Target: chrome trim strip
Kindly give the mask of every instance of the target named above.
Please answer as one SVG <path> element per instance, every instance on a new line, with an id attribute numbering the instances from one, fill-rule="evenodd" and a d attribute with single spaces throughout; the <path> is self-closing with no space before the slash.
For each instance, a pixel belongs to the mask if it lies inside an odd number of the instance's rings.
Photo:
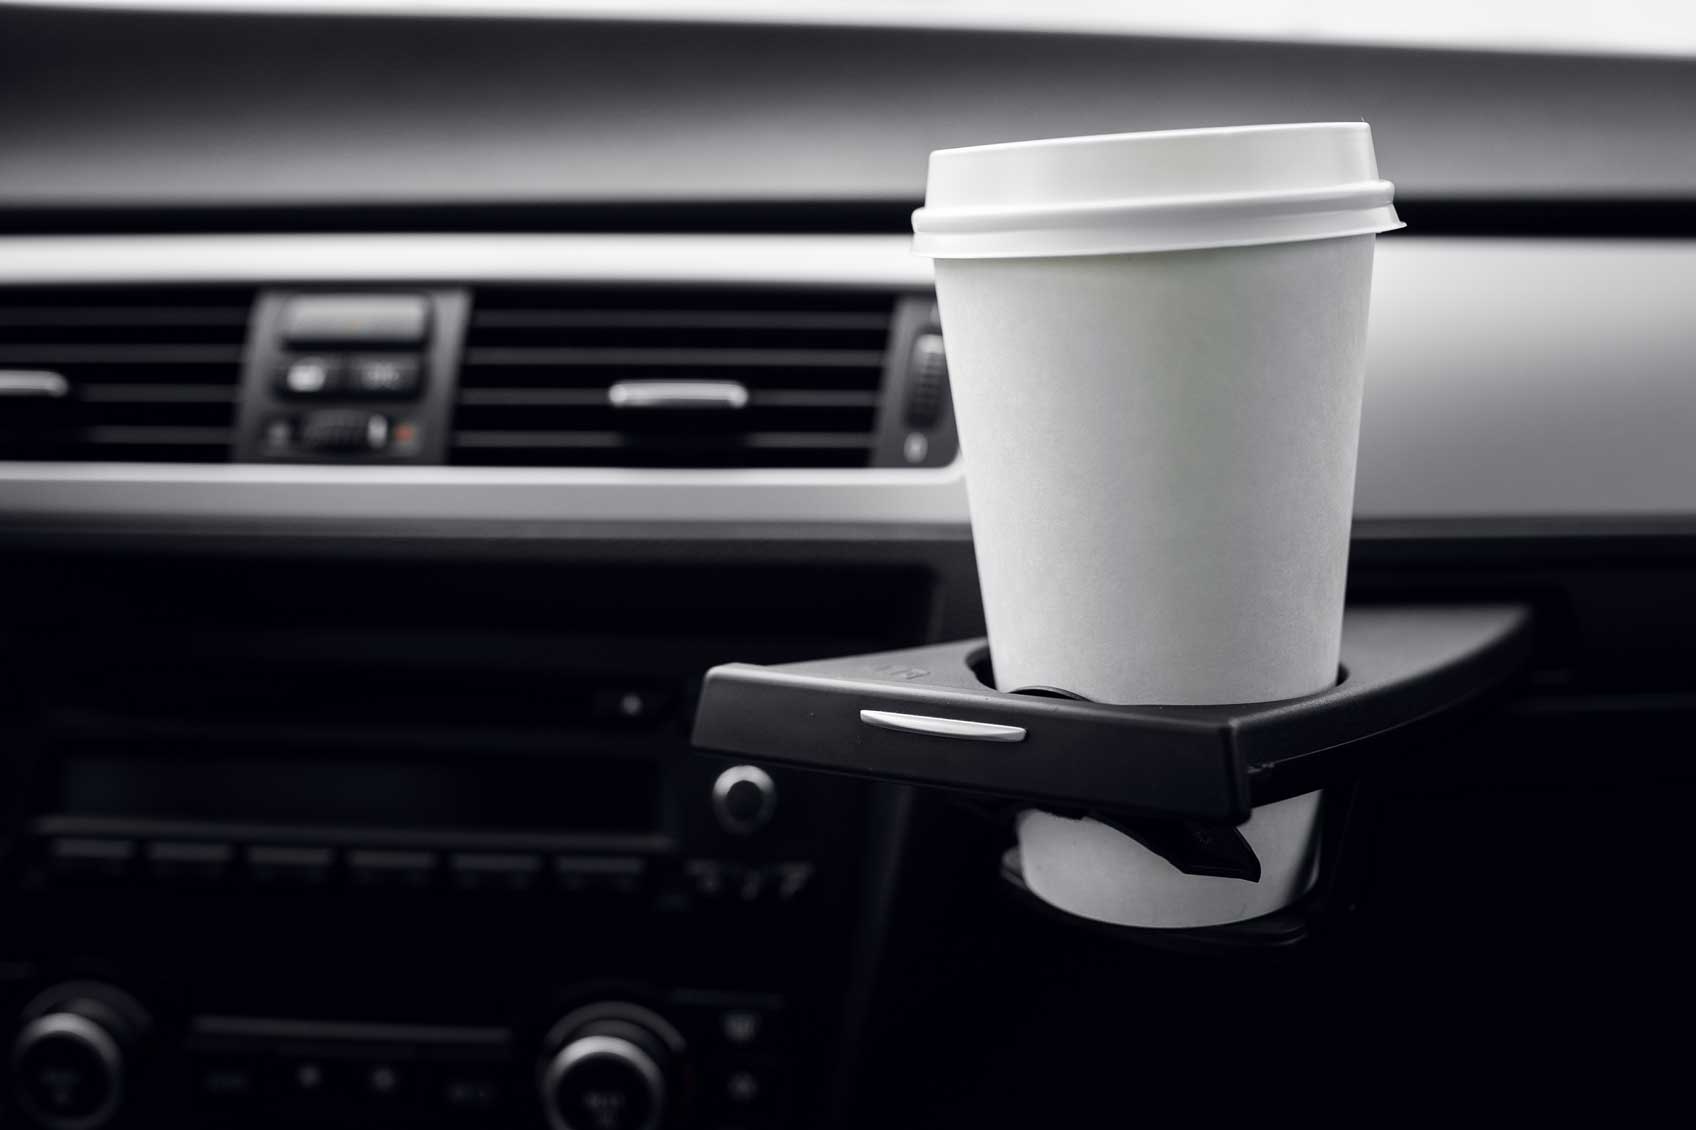
<path id="1" fill-rule="evenodd" d="M 1356 505 L 1361 531 L 1424 525 L 1481 537 L 1496 529 L 1543 534 L 1696 531 L 1696 387 L 1689 378 L 1696 333 L 1683 296 L 1696 292 L 1696 241 L 1396 238 L 1379 242 Z M 0 464 L 0 519 L 90 523 L 155 519 L 250 528 L 256 523 L 347 522 L 375 534 L 419 528 L 502 528 L 526 534 L 578 523 L 670 523 L 691 537 L 710 529 L 924 525 L 964 531 L 968 523 L 963 470 L 959 463 L 940 469 L 702 471 L 244 465 Z M 931 270 L 901 236 L 278 236 L 0 237 L 0 284 L 385 282 L 704 283 L 926 288 Z"/>
<path id="2" fill-rule="evenodd" d="M 916 735 L 999 743 L 1015 743 L 1024 741 L 1027 735 L 1025 727 L 968 720 L 926 716 L 868 709 L 859 711 L 860 722 L 874 727 Z"/>
<path id="3" fill-rule="evenodd" d="M 515 469 L 459 467 L 348 467 L 295 465 L 0 464 L 0 519 L 178 519 L 208 522 L 349 520 L 371 529 L 432 524 L 720 523 L 730 525 L 965 524 L 964 474 L 958 462 L 944 469 L 832 470 Z"/>
<path id="4" fill-rule="evenodd" d="M 48 285 L 243 283 L 258 285 L 297 283 L 629 283 L 823 286 L 860 288 L 925 289 L 933 283 L 930 262 L 912 254 L 908 236 L 618 235 L 379 235 L 188 235 L 28 237 L 0 238 L 0 285 Z"/>

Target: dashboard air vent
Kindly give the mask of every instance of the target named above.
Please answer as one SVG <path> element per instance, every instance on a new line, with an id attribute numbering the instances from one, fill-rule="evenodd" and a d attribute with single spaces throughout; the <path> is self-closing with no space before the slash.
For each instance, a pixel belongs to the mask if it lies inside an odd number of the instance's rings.
<path id="1" fill-rule="evenodd" d="M 217 288 L 54 288 L 0 291 L 0 459 L 183 462 L 216 462 L 229 460 L 247 323 L 255 295 L 249 290 Z"/>
<path id="2" fill-rule="evenodd" d="M 450 459 L 457 464 L 516 466 L 775 467 L 865 467 L 872 458 L 882 382 L 896 298 L 890 293 L 841 291 L 550 287 L 488 289 L 477 292 L 467 337 Z"/>

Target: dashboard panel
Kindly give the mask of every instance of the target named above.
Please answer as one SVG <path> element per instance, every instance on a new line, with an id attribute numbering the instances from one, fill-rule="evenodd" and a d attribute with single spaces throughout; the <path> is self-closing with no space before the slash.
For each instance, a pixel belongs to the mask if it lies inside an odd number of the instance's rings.
<path id="1" fill-rule="evenodd" d="M 98 405 L 105 440 L 190 406 L 194 460 L 0 459 L 0 1015 L 11 1040 L 0 1120 L 104 1124 L 111 1077 L 131 1125 L 566 1126 L 590 1108 L 727 1129 L 1091 1124 L 1126 1106 L 1281 1095 L 1324 1067 L 1314 1098 L 1463 1097 L 1480 1063 L 1519 1114 L 1549 1089 L 1677 1079 L 1676 1051 L 1635 1035 L 1649 999 L 1674 1022 L 1695 999 L 1679 890 L 1688 851 L 1683 794 L 1696 673 L 1696 62 L 1686 59 L 1251 42 L 1079 31 L 436 9 L 0 4 L 0 366 L 16 391 Z M 946 439 L 948 408 L 916 430 L 909 383 L 942 355 L 929 264 L 909 252 L 931 148 L 1013 138 L 1260 120 L 1370 119 L 1409 231 L 1378 241 L 1350 583 L 1356 602 L 1513 601 L 1538 623 L 1523 677 L 1414 752 L 1441 767 L 1440 782 L 1392 758 L 1357 783 L 1347 882 L 1359 884 L 1320 929 L 1248 955 L 1079 929 L 1034 910 L 1007 879 L 1008 810 L 979 800 L 724 762 L 690 750 L 688 722 L 703 672 L 715 662 L 807 660 L 982 635 L 964 463 Z M 521 466 L 467 457 L 450 433 L 479 420 L 606 418 L 613 389 L 687 353 L 690 394 L 855 421 L 810 464 L 629 465 L 622 439 L 556 434 Z M 428 347 L 414 336 L 384 340 L 391 363 L 418 360 L 439 432 L 400 459 L 345 448 L 381 413 L 386 442 L 400 413 L 353 397 L 323 452 L 264 437 L 331 378 L 305 360 L 356 361 L 365 348 L 283 329 L 292 301 L 322 295 L 425 297 Z M 843 370 L 808 387 L 722 379 L 724 340 L 748 329 L 766 369 Z M 185 340 L 129 336 L 151 300 L 214 296 Z M 843 334 L 766 366 L 785 333 Z M 215 354 L 218 376 L 181 380 L 170 366 Z M 586 328 L 618 358 L 542 335 Z M 1243 1017 L 1288 1020 L 1287 1039 L 1258 1039 Z M 0 443 L 30 430 L 0 397 Z M 1501 1048 L 1539 1066 L 1516 1090 Z M 1223 1083 L 1217 1048 L 1253 1046 Z"/>
<path id="2" fill-rule="evenodd" d="M 1696 515 L 1696 452 L 1682 440 L 1696 406 L 1686 376 L 1692 329 L 1679 310 L 1696 280 L 1696 250 L 1681 241 L 1592 238 L 1440 238 L 1409 234 L 1383 240 L 1378 251 L 1356 514 L 1362 536 L 1422 523 L 1427 528 L 1579 530 L 1622 523 L 1642 529 L 1676 527 Z M 593 468 L 15 463 L 0 465 L 0 511 L 13 519 L 80 521 L 104 517 L 212 522 L 355 520 L 394 532 L 426 525 L 484 529 L 606 522 L 832 527 L 873 524 L 965 530 L 967 519 L 962 468 L 953 462 L 929 468 L 680 470 Z M 926 295 L 929 270 L 899 236 L 514 235 L 21 236 L 0 240 L 0 286 L 227 284 L 336 287 L 500 284 L 623 287 L 765 287 L 799 294 L 831 288 Z"/>

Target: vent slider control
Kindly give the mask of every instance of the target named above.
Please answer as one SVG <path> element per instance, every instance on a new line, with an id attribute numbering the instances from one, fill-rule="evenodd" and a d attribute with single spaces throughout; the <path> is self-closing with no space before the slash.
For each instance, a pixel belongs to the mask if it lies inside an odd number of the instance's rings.
<path id="1" fill-rule="evenodd" d="M 736 410 L 747 407 L 750 393 L 742 383 L 728 381 L 621 381 L 608 388 L 608 401 L 614 408 L 635 409 Z"/>

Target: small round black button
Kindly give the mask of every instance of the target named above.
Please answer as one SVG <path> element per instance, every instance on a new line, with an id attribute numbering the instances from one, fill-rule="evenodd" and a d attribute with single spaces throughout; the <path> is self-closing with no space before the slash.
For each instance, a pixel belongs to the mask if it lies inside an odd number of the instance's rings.
<path id="1" fill-rule="evenodd" d="M 738 835 L 748 835 L 765 826 L 774 814 L 777 800 L 775 784 L 765 771 L 756 766 L 740 765 L 723 771 L 715 782 L 712 796 L 715 814 L 720 824 L 725 830 Z"/>

